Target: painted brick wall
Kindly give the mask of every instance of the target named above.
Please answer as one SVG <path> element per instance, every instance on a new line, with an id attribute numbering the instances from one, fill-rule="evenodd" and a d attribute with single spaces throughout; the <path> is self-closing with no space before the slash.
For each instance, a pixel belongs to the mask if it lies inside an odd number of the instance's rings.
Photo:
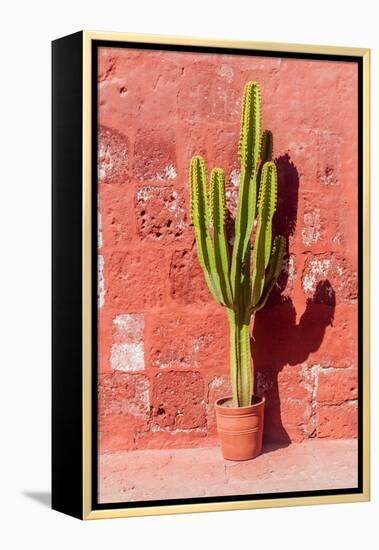
<path id="1" fill-rule="evenodd" d="M 262 86 L 264 126 L 273 131 L 280 186 L 276 229 L 289 238 L 289 256 L 282 276 L 265 309 L 257 315 L 252 332 L 252 348 L 257 380 L 257 392 L 266 395 L 265 438 L 272 441 L 300 441 L 308 437 L 340 438 L 357 436 L 357 223 L 356 212 L 357 180 L 357 74 L 353 64 L 271 58 L 205 55 L 104 48 L 99 55 L 99 353 L 99 427 L 101 452 L 150 447 L 211 445 L 216 438 L 213 400 L 228 392 L 228 329 L 224 311 L 211 300 L 196 258 L 193 233 L 188 216 L 188 162 L 193 153 L 204 155 L 209 168 L 217 164 L 226 170 L 228 207 L 234 214 L 239 172 L 237 153 L 242 89 L 248 80 L 257 80 Z"/>

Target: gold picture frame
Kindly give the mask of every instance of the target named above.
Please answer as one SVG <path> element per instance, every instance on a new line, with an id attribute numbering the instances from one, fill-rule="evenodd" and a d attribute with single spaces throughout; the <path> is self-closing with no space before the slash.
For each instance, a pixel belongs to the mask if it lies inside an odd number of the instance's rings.
<path id="1" fill-rule="evenodd" d="M 80 233 L 72 236 L 77 239 L 82 268 L 75 281 L 80 280 L 81 302 L 75 327 L 71 327 L 82 344 L 74 353 L 76 364 L 70 368 L 75 379 L 75 397 L 78 401 L 67 425 L 67 405 L 60 396 L 71 390 L 62 379 L 65 359 L 62 355 L 65 349 L 60 322 L 54 321 L 64 308 L 58 297 L 53 303 L 53 340 L 57 348 L 53 356 L 53 486 L 53 508 L 83 519 L 94 519 L 217 511 L 366 501 L 370 499 L 370 269 L 370 49 L 358 48 L 229 40 L 90 31 L 84 31 L 53 42 L 53 188 L 59 188 L 61 179 L 60 171 L 68 170 L 59 154 L 69 133 L 75 131 L 72 126 L 64 130 L 65 134 L 60 134 L 61 117 L 67 117 L 64 104 L 56 97 L 65 77 L 74 71 L 76 75 L 81 74 L 81 113 L 77 112 L 77 128 L 81 125 L 81 161 L 76 178 L 81 180 L 81 211 L 75 227 L 81 227 Z M 92 119 L 93 53 L 95 44 L 112 42 L 179 46 L 277 52 L 279 56 L 286 53 L 319 56 L 345 56 L 356 58 L 362 66 L 361 93 L 361 108 L 362 140 L 361 145 L 362 187 L 362 277 L 362 353 L 361 422 L 362 480 L 361 491 L 352 493 L 293 497 L 176 504 L 149 505 L 137 507 L 117 506 L 98 509 L 93 505 L 93 454 L 96 444 L 92 422 L 95 395 L 92 382 L 94 328 L 92 315 L 93 301 L 93 265 L 94 259 L 93 236 L 93 182 L 94 160 L 92 156 Z M 61 247 L 63 223 L 59 213 L 62 205 L 55 204 L 55 248 Z M 67 284 L 59 274 L 64 259 L 57 258 L 55 285 L 57 293 Z M 60 435 L 64 426 L 71 425 L 76 418 L 79 423 L 78 432 L 65 438 Z M 76 456 L 68 465 L 63 450 Z M 74 199 L 67 197 L 67 206 Z M 71 309 L 64 314 L 68 320 Z M 83 451 L 77 456 L 79 448 Z M 71 63 L 78 67 L 73 69 Z"/>

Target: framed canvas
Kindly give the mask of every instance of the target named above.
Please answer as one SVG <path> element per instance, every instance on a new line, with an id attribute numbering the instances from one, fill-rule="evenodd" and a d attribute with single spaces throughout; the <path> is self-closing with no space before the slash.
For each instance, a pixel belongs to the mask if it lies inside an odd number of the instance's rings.
<path id="1" fill-rule="evenodd" d="M 53 41 L 53 310 L 52 495 L 53 509 L 84 519 L 361 501 L 369 499 L 369 49 L 279 44 L 92 32 L 84 31 Z"/>

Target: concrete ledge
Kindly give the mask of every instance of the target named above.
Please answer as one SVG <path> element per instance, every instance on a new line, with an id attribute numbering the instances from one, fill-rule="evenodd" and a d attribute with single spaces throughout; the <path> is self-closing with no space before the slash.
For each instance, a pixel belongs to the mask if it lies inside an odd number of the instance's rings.
<path id="1" fill-rule="evenodd" d="M 265 446 L 263 453 L 254 460 L 243 462 L 232 462 L 223 460 L 219 447 L 172 450 L 173 449 L 134 451 L 101 455 L 99 463 L 99 503 L 107 503 L 146 500 L 215 496 L 329 489 L 352 488 L 357 486 L 357 440 L 322 440 L 313 439 L 283 447 L 272 445 Z"/>

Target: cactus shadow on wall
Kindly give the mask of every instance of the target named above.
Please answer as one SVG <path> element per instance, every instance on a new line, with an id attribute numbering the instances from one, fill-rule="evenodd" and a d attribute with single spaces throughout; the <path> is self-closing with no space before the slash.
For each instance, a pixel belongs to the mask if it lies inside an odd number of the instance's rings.
<path id="1" fill-rule="evenodd" d="M 307 299 L 305 310 L 297 323 L 297 313 L 292 299 L 284 294 L 289 281 L 289 269 L 285 269 L 282 274 L 265 307 L 255 315 L 251 343 L 251 350 L 256 376 L 257 393 L 266 396 L 265 429 L 264 442 L 279 446 L 289 445 L 291 439 L 282 422 L 281 399 L 278 378 L 281 371 L 287 365 L 295 367 L 305 362 L 311 353 L 316 351 L 321 345 L 327 326 L 332 325 L 335 307 L 335 294 L 329 280 L 319 282 L 312 298 Z M 274 221 L 274 234 L 283 234 L 289 244 L 296 228 L 299 181 L 298 171 L 287 154 L 276 159 L 278 170 L 279 187 L 278 206 Z M 286 404 L 286 415 L 290 424 L 295 426 L 298 433 L 297 439 L 301 439 L 301 431 L 304 430 L 304 437 L 310 437 L 315 435 L 312 421 L 306 422 L 302 425 L 295 399 L 293 399 L 295 409 L 291 412 L 291 404 Z"/>

